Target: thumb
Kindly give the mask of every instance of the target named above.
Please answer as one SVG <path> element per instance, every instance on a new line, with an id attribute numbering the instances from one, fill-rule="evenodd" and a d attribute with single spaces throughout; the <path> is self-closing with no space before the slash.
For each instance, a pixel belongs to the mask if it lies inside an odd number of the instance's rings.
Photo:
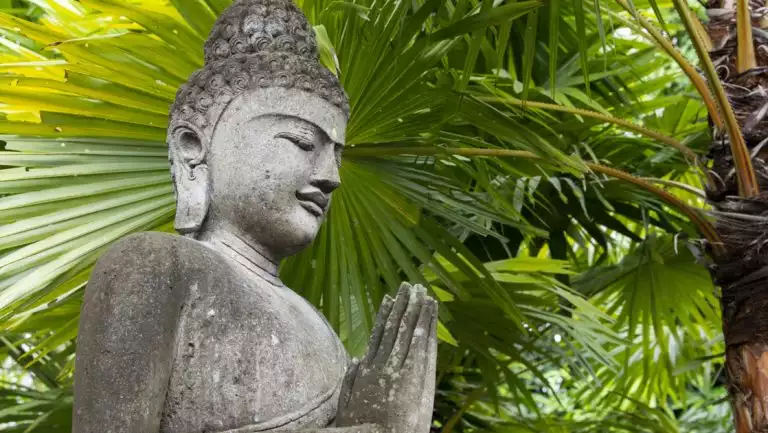
<path id="1" fill-rule="evenodd" d="M 353 358 L 348 366 L 347 371 L 341 385 L 337 413 L 348 405 L 357 372 L 359 368 L 360 362 L 357 358 Z"/>

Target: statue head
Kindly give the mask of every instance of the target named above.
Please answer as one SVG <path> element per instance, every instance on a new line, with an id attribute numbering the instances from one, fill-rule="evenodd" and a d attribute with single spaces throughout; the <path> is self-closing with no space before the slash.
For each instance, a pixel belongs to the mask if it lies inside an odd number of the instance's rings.
<path id="1" fill-rule="evenodd" d="M 178 92 L 172 108 L 168 137 L 171 168 L 177 199 L 176 230 L 194 238 L 207 231 L 223 229 L 262 247 L 277 259 L 293 254 L 313 241 L 329 208 L 331 193 L 340 185 L 339 166 L 349 108 L 346 97 L 336 77 L 319 64 L 314 32 L 301 12 L 290 0 L 238 0 L 219 17 L 205 45 L 205 66 L 193 74 Z"/>

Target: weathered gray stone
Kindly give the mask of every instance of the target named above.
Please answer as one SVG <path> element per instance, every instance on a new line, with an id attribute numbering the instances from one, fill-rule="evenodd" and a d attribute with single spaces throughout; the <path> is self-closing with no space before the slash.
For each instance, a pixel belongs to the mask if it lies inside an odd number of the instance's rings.
<path id="1" fill-rule="evenodd" d="M 334 76 L 318 65 L 314 37 L 302 14 L 287 0 L 239 0 L 218 20 L 206 46 L 206 64 L 179 92 L 172 111 L 168 138 L 177 202 L 176 228 L 186 236 L 152 233 L 136 234 L 121 241 L 99 260 L 89 281 L 82 311 L 76 363 L 74 433 L 322 432 L 327 433 L 428 433 L 435 387 L 436 305 L 421 286 L 403 285 L 395 299 L 384 299 L 365 359 L 351 363 L 337 335 L 318 311 L 279 281 L 278 262 L 307 246 L 314 239 L 327 212 L 332 192 L 340 186 L 339 168 L 347 117 L 347 102 Z"/>

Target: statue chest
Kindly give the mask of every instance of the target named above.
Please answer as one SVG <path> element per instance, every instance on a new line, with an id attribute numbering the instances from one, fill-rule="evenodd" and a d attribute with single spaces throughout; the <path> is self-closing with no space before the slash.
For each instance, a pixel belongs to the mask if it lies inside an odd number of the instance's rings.
<path id="1" fill-rule="evenodd" d="M 254 431 L 268 431 L 291 427 L 326 427 L 335 413 L 339 388 L 347 365 L 347 355 L 337 336 L 319 313 L 302 298 L 287 288 L 275 287 L 262 282 L 232 280 L 231 274 L 215 287 L 204 287 L 194 283 L 189 289 L 188 299 L 183 308 L 176 340 L 177 346 L 163 417 L 163 433 L 219 432 L 249 426 Z"/>

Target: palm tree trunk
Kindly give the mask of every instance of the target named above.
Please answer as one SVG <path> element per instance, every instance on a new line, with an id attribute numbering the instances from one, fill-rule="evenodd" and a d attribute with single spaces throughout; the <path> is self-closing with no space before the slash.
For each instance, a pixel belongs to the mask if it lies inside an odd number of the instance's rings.
<path id="1" fill-rule="evenodd" d="M 714 131 L 709 156 L 711 160 L 708 196 L 715 209 L 728 213 L 719 215 L 716 228 L 725 245 L 726 253 L 717 258 L 712 269 L 716 282 L 722 289 L 723 328 L 726 345 L 726 367 L 728 374 L 728 388 L 734 412 L 734 420 L 737 433 L 768 433 L 768 248 L 768 220 L 763 221 L 764 215 L 768 215 L 768 197 L 765 193 L 752 199 L 739 198 L 733 163 L 727 136 L 723 131 Z M 739 39 L 737 31 L 737 16 L 738 0 L 710 0 L 707 7 L 710 20 L 707 28 L 712 44 L 711 57 L 725 88 L 748 147 L 756 157 L 752 159 L 762 190 L 766 192 L 766 167 L 762 157 L 768 149 L 764 142 L 768 137 L 768 122 L 765 115 L 768 108 L 768 56 L 768 34 L 761 28 L 768 25 L 768 21 L 762 17 L 766 2 L 749 1 L 754 53 L 745 68 L 744 57 L 749 55 L 749 44 L 742 42 L 741 63 L 738 58 Z M 749 41 L 749 33 L 743 33 L 741 41 Z"/>

